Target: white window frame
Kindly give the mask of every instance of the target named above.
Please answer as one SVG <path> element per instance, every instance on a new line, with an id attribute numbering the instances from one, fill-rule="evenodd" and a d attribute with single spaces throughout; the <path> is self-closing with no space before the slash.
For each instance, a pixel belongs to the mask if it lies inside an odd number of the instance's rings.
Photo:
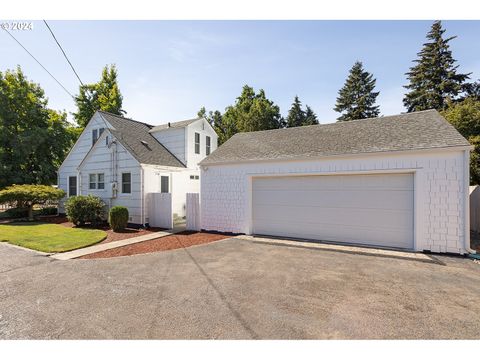
<path id="1" fill-rule="evenodd" d="M 211 151 L 211 138 L 210 136 L 206 136 L 206 142 L 205 140 L 206 146 L 206 154 L 207 156 L 210 155 Z"/>
<path id="2" fill-rule="evenodd" d="M 104 173 L 90 173 L 89 176 L 89 190 L 105 190 L 105 177 Z M 101 183 L 100 180 L 100 174 L 103 178 L 103 180 Z M 102 188 L 101 186 L 100 188 L 100 184 L 103 184 Z M 92 180 L 93 177 L 93 182 Z M 93 183 L 93 188 L 92 186 Z"/>
<path id="3" fill-rule="evenodd" d="M 130 172 L 122 172 L 121 175 L 121 194 L 127 195 L 131 195 L 132 191 L 132 173 Z M 130 180 L 129 182 L 124 182 L 123 175 L 125 174 L 129 174 L 130 176 Z M 124 192 L 124 183 L 126 184 L 128 183 L 130 186 L 130 191 L 128 192 Z"/>
<path id="4" fill-rule="evenodd" d="M 68 176 L 67 180 L 68 188 L 68 197 L 75 196 L 79 195 L 78 194 L 78 180 L 77 176 Z M 72 195 L 70 189 L 71 191 L 70 179 L 73 178 L 75 179 L 75 195 Z"/>
<path id="5" fill-rule="evenodd" d="M 195 154 L 200 154 L 200 143 L 201 145 L 200 137 L 200 133 L 196 132 L 194 134 L 194 150 Z M 198 143 L 197 140 L 197 135 L 198 137 Z"/>

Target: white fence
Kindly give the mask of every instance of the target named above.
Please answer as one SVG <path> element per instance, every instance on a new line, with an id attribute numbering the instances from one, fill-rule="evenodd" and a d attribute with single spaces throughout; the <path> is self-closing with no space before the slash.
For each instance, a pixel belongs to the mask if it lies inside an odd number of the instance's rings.
<path id="1" fill-rule="evenodd" d="M 186 193 L 186 230 L 198 231 L 201 229 L 200 220 L 200 214 L 199 193 Z"/>
<path id="2" fill-rule="evenodd" d="M 156 227 L 168 229 L 173 229 L 172 202 L 172 198 L 171 193 L 148 193 L 147 196 L 148 205 L 149 225 L 153 227 Z"/>
<path id="3" fill-rule="evenodd" d="M 480 187 L 477 185 L 473 186 L 470 186 L 469 191 L 470 189 L 470 229 L 477 232 L 480 232 Z"/>

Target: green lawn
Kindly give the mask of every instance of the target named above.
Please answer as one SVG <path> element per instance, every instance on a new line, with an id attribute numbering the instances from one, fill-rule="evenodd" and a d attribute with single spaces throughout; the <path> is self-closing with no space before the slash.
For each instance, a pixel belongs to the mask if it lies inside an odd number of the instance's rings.
<path id="1" fill-rule="evenodd" d="M 18 222 L 19 223 L 0 224 L 0 241 L 5 241 L 12 244 L 44 252 L 64 252 L 88 246 L 99 242 L 106 238 L 106 232 L 101 230 L 73 228 L 69 228 L 61 225 L 37 222 L 27 223 Z"/>

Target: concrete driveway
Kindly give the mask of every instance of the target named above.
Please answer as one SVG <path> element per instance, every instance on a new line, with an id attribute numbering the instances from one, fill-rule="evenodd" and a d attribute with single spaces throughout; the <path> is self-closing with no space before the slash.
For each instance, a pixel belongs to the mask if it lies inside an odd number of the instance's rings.
<path id="1" fill-rule="evenodd" d="M 447 265 L 407 260 L 255 243 L 247 240 L 229 239 L 202 246 L 123 258 L 59 261 L 0 243 L 0 339 L 206 339 L 210 338 L 231 339 L 371 339 L 412 339 L 480 338 L 480 265 L 468 259 L 442 256 L 438 258 Z"/>

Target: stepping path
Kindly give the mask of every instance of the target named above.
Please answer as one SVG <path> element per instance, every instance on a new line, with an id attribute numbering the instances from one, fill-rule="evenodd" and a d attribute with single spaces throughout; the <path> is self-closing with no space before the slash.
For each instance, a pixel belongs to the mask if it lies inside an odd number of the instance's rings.
<path id="1" fill-rule="evenodd" d="M 183 229 L 173 229 L 173 230 L 157 232 L 140 236 L 112 242 L 101 244 L 91 246 L 67 252 L 53 254 L 49 257 L 59 260 L 67 260 L 77 258 L 86 255 L 102 251 L 120 247 L 141 242 L 155 239 L 171 235 L 185 230 Z"/>

